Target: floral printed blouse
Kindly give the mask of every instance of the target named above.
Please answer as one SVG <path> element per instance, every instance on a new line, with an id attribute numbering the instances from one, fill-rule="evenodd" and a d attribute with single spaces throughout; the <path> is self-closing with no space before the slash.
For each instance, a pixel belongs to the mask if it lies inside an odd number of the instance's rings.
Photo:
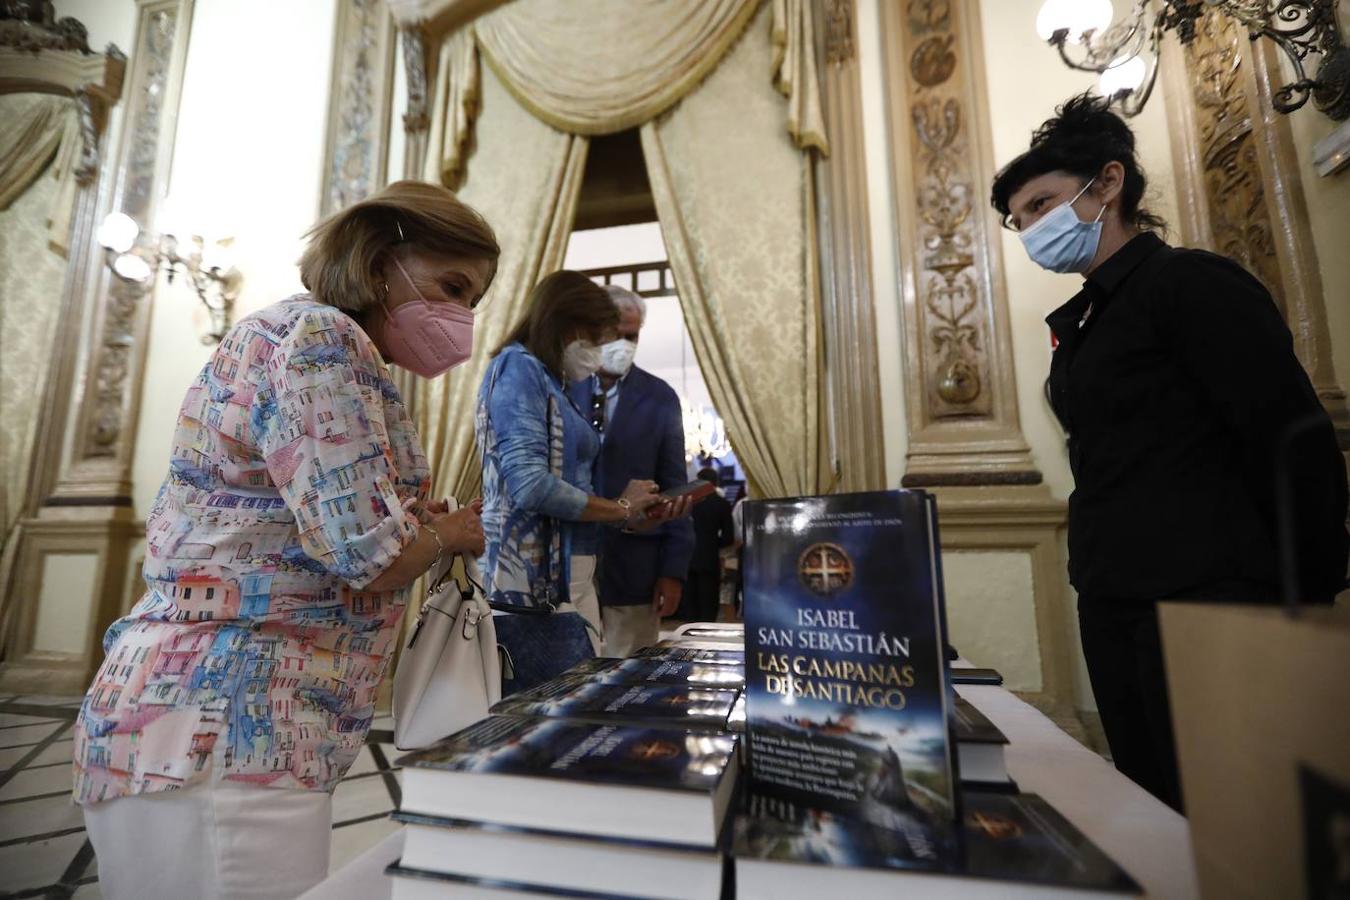
<path id="1" fill-rule="evenodd" d="M 188 392 L 180 410 L 169 470 L 147 522 L 146 593 L 129 614 L 114 624 L 104 638 L 105 659 L 83 703 L 75 736 L 75 798 L 81 804 L 225 779 L 271 787 L 331 790 L 356 757 L 372 722 L 377 687 L 385 671 L 406 599 L 405 591 L 363 592 L 418 535 L 414 505 L 427 497 L 429 468 L 405 406 L 376 347 L 351 317 L 300 294 L 253 314 L 232 328 Z"/>

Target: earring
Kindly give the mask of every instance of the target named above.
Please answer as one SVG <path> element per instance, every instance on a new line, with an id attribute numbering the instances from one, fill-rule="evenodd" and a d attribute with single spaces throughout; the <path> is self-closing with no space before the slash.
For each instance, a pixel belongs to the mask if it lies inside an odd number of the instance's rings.
<path id="1" fill-rule="evenodd" d="M 381 283 L 382 285 L 384 298 L 387 299 L 390 292 L 390 288 L 387 281 Z"/>

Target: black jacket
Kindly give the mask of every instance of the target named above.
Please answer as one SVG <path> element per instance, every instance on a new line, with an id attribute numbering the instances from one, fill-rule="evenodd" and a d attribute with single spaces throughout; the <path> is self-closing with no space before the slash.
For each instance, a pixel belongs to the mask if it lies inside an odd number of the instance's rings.
<path id="1" fill-rule="evenodd" d="M 1047 390 L 1055 412 L 1066 431 L 1075 487 L 1069 501 L 1070 579 L 1081 595 L 1143 601 L 1204 592 L 1206 587 L 1233 580 L 1260 583 L 1277 597 L 1279 581 L 1275 524 L 1276 446 L 1291 423 L 1315 417 L 1314 432 L 1294 445 L 1293 464 L 1299 576 L 1304 600 L 1327 600 L 1345 580 L 1348 547 L 1346 470 L 1331 424 L 1292 348 L 1292 338 L 1268 291 L 1238 264 L 1208 252 L 1173 248 L 1148 232 L 1133 239 L 1089 276 L 1081 293 L 1046 318 L 1057 340 Z"/>
<path id="2" fill-rule="evenodd" d="M 681 486 L 687 482 L 681 407 L 675 391 L 661 379 L 634 365 L 623 382 L 612 421 L 606 423 L 604 439 L 595 474 L 596 493 L 605 497 L 618 497 L 631 479 L 655 480 L 662 491 Z M 686 520 L 668 522 L 647 532 L 629 534 L 614 528 L 600 528 L 599 597 L 603 606 L 649 605 L 658 577 L 685 579 L 694 545 L 693 526 Z M 594 377 L 570 385 L 569 394 L 581 409 L 590 410 L 593 397 L 600 391 L 598 378 Z"/>
<path id="3" fill-rule="evenodd" d="M 719 494 L 713 494 L 695 505 L 691 514 L 695 538 L 694 549 L 689 568 L 689 572 L 718 572 L 720 565 L 720 550 L 733 545 L 735 538 L 732 504 Z"/>

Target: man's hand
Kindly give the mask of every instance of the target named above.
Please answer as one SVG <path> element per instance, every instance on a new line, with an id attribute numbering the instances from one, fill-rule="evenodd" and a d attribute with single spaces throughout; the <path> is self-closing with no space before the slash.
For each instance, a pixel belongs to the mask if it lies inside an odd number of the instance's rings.
<path id="1" fill-rule="evenodd" d="M 658 577 L 653 592 L 652 605 L 659 618 L 669 617 L 675 613 L 679 605 L 682 595 L 683 584 L 678 579 L 670 577 Z"/>

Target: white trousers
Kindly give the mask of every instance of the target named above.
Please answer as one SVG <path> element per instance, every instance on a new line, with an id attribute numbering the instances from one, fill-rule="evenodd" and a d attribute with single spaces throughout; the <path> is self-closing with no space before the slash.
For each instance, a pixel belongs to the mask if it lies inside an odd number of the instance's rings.
<path id="1" fill-rule="evenodd" d="M 602 651 L 604 630 L 595 578 L 597 558 L 593 555 L 573 555 L 571 559 L 571 578 L 569 590 L 572 605 L 595 629 L 589 633 L 595 654 L 599 655 Z M 559 608 L 566 609 L 566 603 Z"/>
<path id="2" fill-rule="evenodd" d="M 602 610 L 604 626 L 604 656 L 626 658 L 638 650 L 655 644 L 659 640 L 660 622 L 656 609 L 649 603 L 635 605 L 615 606 L 605 606 Z"/>
<path id="3" fill-rule="evenodd" d="M 239 898 L 295 898 L 328 876 L 332 798 L 328 792 L 258 787 L 230 782 L 216 782 L 178 790 L 127 796 L 84 807 L 86 827 L 98 861 L 99 888 L 107 900 L 155 900 L 173 898 L 220 900 Z"/>

